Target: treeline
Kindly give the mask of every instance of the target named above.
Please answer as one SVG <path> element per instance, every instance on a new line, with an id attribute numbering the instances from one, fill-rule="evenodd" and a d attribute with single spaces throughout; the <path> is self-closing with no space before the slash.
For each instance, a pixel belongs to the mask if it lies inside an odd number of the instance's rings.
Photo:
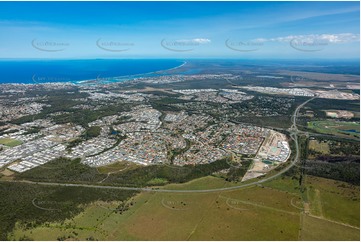
<path id="1" fill-rule="evenodd" d="M 68 150 L 76 146 L 89 139 L 94 138 L 100 135 L 101 131 L 101 127 L 97 126 L 94 126 L 86 128 L 85 132 L 83 132 L 83 134 L 77 138 L 67 143 L 67 148 Z"/>
<path id="2" fill-rule="evenodd" d="M 121 184 L 127 186 L 146 186 L 149 181 L 153 179 L 158 178 L 164 179 L 171 183 L 183 183 L 198 178 L 210 175 L 215 172 L 225 169 L 229 168 L 230 165 L 227 162 L 228 157 L 208 164 L 187 165 L 180 167 L 181 166 L 165 165 L 154 165 L 143 167 L 138 168 L 133 170 L 129 170 L 123 173 L 110 175 L 106 182 L 114 184 Z"/>
<path id="3" fill-rule="evenodd" d="M 84 134 L 83 135 L 84 139 L 89 139 L 99 136 L 101 131 L 101 127 L 97 126 L 94 126 L 87 128 Z"/>
<path id="4" fill-rule="evenodd" d="M 124 171 L 119 173 L 109 175 L 109 177 L 101 184 L 113 185 L 142 187 L 147 186 L 149 181 L 153 179 L 164 179 L 171 183 L 183 183 L 198 178 L 210 175 L 215 172 L 229 168 L 228 157 L 208 164 L 187 165 L 183 166 L 167 165 L 152 165 Z M 59 158 L 46 164 L 16 175 L 16 179 L 23 179 L 35 181 L 58 182 L 70 182 L 95 183 L 104 179 L 107 175 L 99 173 L 96 168 L 90 167 L 81 163 L 79 158 L 72 160 L 65 158 Z"/>
<path id="5" fill-rule="evenodd" d="M 67 113 L 53 117 L 53 120 L 57 123 L 71 123 L 78 124 L 84 127 L 87 127 L 89 123 L 94 121 L 102 117 L 114 115 L 124 112 L 130 111 L 131 107 L 131 105 L 127 104 L 108 104 L 110 105 L 102 106 L 101 108 L 94 110 L 81 109 L 73 110 L 75 109 L 66 110 L 70 113 Z"/>
<path id="6" fill-rule="evenodd" d="M 321 116 L 325 117 L 325 113 L 324 110 L 346 110 L 355 112 L 359 112 L 360 108 L 360 107 L 359 103 L 352 100 L 345 100 L 325 99 L 317 98 L 306 104 L 306 108 L 307 107 L 311 108 L 314 111 L 322 112 L 324 114 Z"/>
<path id="7" fill-rule="evenodd" d="M 33 115 L 28 115 L 12 121 L 12 123 L 21 124 L 26 122 L 30 122 L 36 119 L 45 118 L 51 113 L 59 112 L 63 112 L 70 111 L 73 106 L 84 103 L 83 102 L 74 100 L 72 99 L 84 98 L 90 95 L 86 93 L 81 93 L 76 89 L 70 91 L 58 90 L 47 91 L 43 90 L 34 90 L 28 91 L 27 95 L 32 96 L 42 96 L 46 97 L 46 101 L 40 101 L 45 104 L 50 105 L 49 107 L 44 107 L 41 113 Z"/>
<path id="8" fill-rule="evenodd" d="M 338 141 L 340 142 L 334 141 L 330 141 L 328 142 L 330 151 L 331 154 L 348 155 L 355 155 L 359 156 L 360 154 L 360 143 L 358 142 L 352 142 Z"/>
<path id="9" fill-rule="evenodd" d="M 78 187 L 69 187 L 47 186 L 19 183 L 0 182 L 0 240 L 7 240 L 9 234 L 13 230 L 16 223 L 19 222 L 23 229 L 28 229 L 45 223 L 58 222 L 62 222 L 73 217 L 83 211 L 83 206 L 78 205 L 85 205 L 97 200 L 108 201 L 125 201 L 132 197 L 136 192 L 132 191 L 109 189 L 102 189 Z M 39 209 L 36 205 L 40 207 L 46 209 Z"/>
<path id="10" fill-rule="evenodd" d="M 243 159 L 242 162 L 241 166 L 235 166 L 230 168 L 226 178 L 225 180 L 231 182 L 237 182 L 241 180 L 246 173 L 253 161 L 252 159 Z"/>
<path id="11" fill-rule="evenodd" d="M 313 156 L 312 160 L 306 158 L 303 165 L 305 166 L 304 171 L 307 174 L 347 182 L 356 185 L 360 185 L 360 146 L 358 142 L 352 141 L 347 141 L 343 139 L 339 138 L 326 138 L 318 137 L 315 139 L 319 142 L 327 142 L 330 151 L 329 154 L 323 154 L 314 150 L 308 150 L 308 154 Z"/>
<path id="12" fill-rule="evenodd" d="M 100 174 L 97 169 L 81 163 L 79 158 L 73 160 L 66 158 L 61 157 L 47 163 L 41 166 L 34 168 L 23 173 L 16 174 L 16 179 L 24 179 L 36 181 L 57 182 L 96 182 L 100 181 L 107 176 L 104 174 Z"/>
<path id="13" fill-rule="evenodd" d="M 190 101 L 188 101 L 170 97 L 164 97 L 160 99 L 150 99 L 149 102 L 151 106 L 159 111 L 182 111 L 182 109 L 175 106 L 169 104 L 182 103 L 186 103 Z"/>
<path id="14" fill-rule="evenodd" d="M 78 91 L 70 92 L 70 93 L 62 91 L 53 91 L 51 92 L 39 92 L 47 95 L 46 101 L 41 101 L 45 104 L 51 105 L 48 107 L 44 107 L 41 113 L 33 115 L 29 115 L 10 121 L 15 124 L 21 124 L 26 122 L 30 122 L 37 119 L 47 118 L 49 114 L 58 112 L 62 112 L 64 113 L 53 117 L 52 118 L 55 122 L 60 124 L 65 123 L 72 123 L 80 125 L 87 127 L 88 123 L 96 120 L 101 117 L 113 115 L 117 114 L 121 112 L 130 111 L 131 104 L 121 104 L 117 103 L 117 100 L 107 102 L 105 106 L 98 102 L 94 102 L 94 104 L 100 104 L 100 108 L 95 110 L 81 109 L 74 109 L 73 107 L 77 105 L 84 104 L 92 105 L 92 101 L 80 101 L 76 99 L 89 97 L 89 95 L 85 93 L 79 93 Z"/>
<path id="15" fill-rule="evenodd" d="M 349 162 L 330 162 L 318 160 L 317 161 L 313 160 L 307 160 L 304 165 L 305 165 L 305 173 L 309 175 L 317 176 L 331 179 L 338 180 L 350 183 L 354 185 L 360 185 L 360 165 L 359 161 Z"/>

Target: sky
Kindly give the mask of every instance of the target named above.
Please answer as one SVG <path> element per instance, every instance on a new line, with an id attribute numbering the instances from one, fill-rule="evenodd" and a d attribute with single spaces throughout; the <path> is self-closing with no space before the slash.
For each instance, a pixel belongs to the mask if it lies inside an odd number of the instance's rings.
<path id="1" fill-rule="evenodd" d="M 105 58 L 241 58 L 252 58 L 305 59 L 309 58 L 338 59 L 359 59 L 360 2 L 0 2 L 0 58 L 11 58 L 20 59 L 33 58 L 68 59 Z"/>

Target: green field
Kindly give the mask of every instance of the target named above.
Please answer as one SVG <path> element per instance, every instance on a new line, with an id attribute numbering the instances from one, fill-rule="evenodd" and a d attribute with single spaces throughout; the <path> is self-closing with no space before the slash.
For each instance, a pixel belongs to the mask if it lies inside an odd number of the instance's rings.
<path id="1" fill-rule="evenodd" d="M 7 146 L 12 147 L 22 144 L 22 142 L 18 140 L 9 138 L 0 138 L 0 144 L 2 144 Z"/>
<path id="2" fill-rule="evenodd" d="M 66 221 L 71 221 L 94 203 L 112 204 L 115 203 L 122 206 L 118 207 L 123 209 L 123 204 L 136 194 L 131 191 L 74 187 L 46 186 L 22 183 L 6 182 L 0 182 L 0 240 L 5 240 L 10 237 L 15 225 L 17 225 L 18 230 L 22 232 L 30 231 L 43 227 L 47 228 L 53 225 L 61 229 L 73 226 Z M 94 219 L 85 219 L 89 224 L 103 218 L 95 214 Z M 78 230 L 91 227 L 95 227 L 92 225 L 83 225 Z M 44 240 L 48 235 L 43 234 L 38 238 Z M 54 234 L 50 231 L 49 236 Z M 57 240 L 56 236 L 53 240 Z"/>
<path id="3" fill-rule="evenodd" d="M 312 121 L 307 123 L 307 127 L 319 133 L 336 135 L 339 136 L 344 137 L 359 138 L 360 136 L 360 123 L 350 122 L 331 121 L 325 120 L 327 121 Z"/>
<path id="4" fill-rule="evenodd" d="M 359 187 L 343 182 L 322 178 L 307 176 L 306 183 L 311 214 L 328 219 L 358 227 L 360 223 L 360 194 Z"/>
<path id="5" fill-rule="evenodd" d="M 97 201 L 88 205 L 84 211 L 74 217 L 63 222 L 56 222 L 40 225 L 25 231 L 19 224 L 9 239 L 19 239 L 24 237 L 36 240 L 55 240 L 59 238 L 75 240 L 97 239 L 102 240 L 300 240 L 330 240 L 334 239 L 345 240 L 359 240 L 359 229 L 351 226 L 358 227 L 359 211 L 359 201 L 351 200 L 359 195 L 358 188 L 344 183 L 321 178 L 307 177 L 307 186 L 310 190 L 310 213 L 304 213 L 304 206 L 298 184 L 298 180 L 284 177 L 267 182 L 262 186 L 254 186 L 233 191 L 206 193 L 180 193 L 144 192 L 137 195 L 127 202 L 132 205 L 128 210 L 121 213 L 113 211 L 120 203 L 116 201 L 103 202 Z M 205 177 L 183 184 L 169 184 L 164 187 L 168 189 L 200 189 L 208 186 L 229 186 L 235 183 L 226 183 L 221 179 L 213 177 Z M 321 204 L 322 216 L 314 209 Z M 315 189 L 321 190 L 319 196 L 313 195 Z M 334 201 L 328 197 L 327 193 L 334 194 Z"/>
<path id="6" fill-rule="evenodd" d="M 311 150 L 313 150 L 322 154 L 328 154 L 330 153 L 330 149 L 328 143 L 326 142 L 320 142 L 316 140 L 310 140 L 308 145 L 310 146 L 308 148 Z"/>
<path id="7" fill-rule="evenodd" d="M 18 239 L 25 235 L 36 240 L 54 240 L 60 237 L 81 239 L 83 240 L 92 235 L 95 239 L 106 240 L 219 240 L 266 240 L 270 239 L 277 240 L 294 240 L 298 238 L 299 209 L 292 207 L 290 201 L 296 196 L 267 188 L 253 187 L 248 189 L 239 190 L 234 192 L 195 194 L 179 193 L 143 193 L 134 198 L 135 205 L 121 215 L 99 206 L 91 205 L 82 213 L 74 218 L 63 223 L 52 223 L 49 227 L 39 226 L 34 229 L 24 231 L 20 228 L 16 229 L 11 239 Z M 73 230 L 77 235 L 75 237 Z"/>
<path id="8" fill-rule="evenodd" d="M 170 184 L 164 187 L 168 188 L 166 189 L 183 190 L 195 190 L 208 189 L 224 187 L 228 186 L 237 185 L 234 183 L 230 183 L 221 178 L 211 176 L 207 176 L 207 177 L 200 178 L 186 183 L 180 184 Z"/>
<path id="9" fill-rule="evenodd" d="M 298 196 L 301 196 L 300 188 L 298 179 L 292 179 L 288 177 L 280 177 L 282 178 L 274 179 L 273 180 L 263 183 L 262 185 L 269 188 L 273 188 L 273 189 L 290 193 L 295 194 Z"/>
<path id="10" fill-rule="evenodd" d="M 360 214 L 359 186 L 354 186 L 347 183 L 328 179 L 309 176 L 306 177 L 306 182 L 309 211 L 304 214 L 301 219 L 301 225 L 300 240 L 319 240 L 319 238 L 326 240 L 342 241 L 349 240 L 359 241 L 360 237 L 360 232 L 359 228 Z"/>
<path id="11" fill-rule="evenodd" d="M 359 241 L 360 236 L 359 235 L 360 232 L 359 229 L 354 228 L 322 219 L 317 218 L 306 215 L 304 215 L 302 219 L 303 226 L 302 227 L 302 231 L 300 234 L 300 240 L 308 241 L 319 240 L 319 238 L 323 238 L 323 240 L 328 241 L 343 241 L 347 240 L 354 241 Z"/>

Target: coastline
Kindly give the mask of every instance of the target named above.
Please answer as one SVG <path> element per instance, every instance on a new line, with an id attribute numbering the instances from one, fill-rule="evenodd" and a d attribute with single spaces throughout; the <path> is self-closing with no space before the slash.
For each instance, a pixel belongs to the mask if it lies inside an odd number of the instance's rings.
<path id="1" fill-rule="evenodd" d="M 53 82 L 37 82 L 33 80 L 33 82 L 32 83 L 20 82 L 16 82 L 0 83 L 0 85 L 24 85 L 28 86 L 37 85 L 62 85 L 60 84 L 67 85 L 82 85 L 91 84 L 96 85 L 109 84 L 113 83 L 131 81 L 132 79 L 139 78 L 149 75 L 155 75 L 160 73 L 178 69 L 188 63 L 186 61 L 182 61 L 183 63 L 174 67 L 167 69 L 156 70 L 154 71 L 136 74 L 127 75 L 119 76 L 106 77 L 102 78 L 99 74 L 95 79 L 86 79 L 73 81 Z"/>
<path id="2" fill-rule="evenodd" d="M 184 62 L 180 65 L 176 67 L 164 70 L 162 71 L 165 71 L 174 70 L 179 68 L 187 64 L 187 62 L 186 61 L 182 61 Z"/>
<path id="3" fill-rule="evenodd" d="M 168 71 L 175 70 L 182 67 L 183 66 L 188 63 L 185 61 L 183 61 L 183 63 L 181 65 L 167 69 L 163 70 L 159 70 L 145 73 L 129 75 L 121 76 L 107 77 L 103 78 L 99 78 L 100 79 L 113 79 L 114 81 L 110 81 L 109 83 L 113 83 L 131 81 L 129 80 L 114 80 L 115 79 L 131 79 L 140 78 L 144 76 L 149 75 L 156 74 L 160 72 L 164 72 Z M 99 75 L 96 80 L 87 80 L 75 81 L 74 84 L 82 85 L 90 82 L 96 82 L 96 84 L 100 84 L 98 79 Z"/>

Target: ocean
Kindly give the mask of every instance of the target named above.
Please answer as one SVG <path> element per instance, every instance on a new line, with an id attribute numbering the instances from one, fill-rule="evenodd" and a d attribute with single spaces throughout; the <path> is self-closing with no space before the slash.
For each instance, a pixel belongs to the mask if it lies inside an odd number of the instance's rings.
<path id="1" fill-rule="evenodd" d="M 183 61 L 171 59 L 101 59 L 94 59 L 92 60 L 0 60 L 0 84 L 9 83 L 36 84 L 56 82 L 66 82 L 79 83 L 86 80 L 108 79 L 112 77 L 117 77 L 138 75 L 160 71 L 178 67 L 184 63 Z"/>

